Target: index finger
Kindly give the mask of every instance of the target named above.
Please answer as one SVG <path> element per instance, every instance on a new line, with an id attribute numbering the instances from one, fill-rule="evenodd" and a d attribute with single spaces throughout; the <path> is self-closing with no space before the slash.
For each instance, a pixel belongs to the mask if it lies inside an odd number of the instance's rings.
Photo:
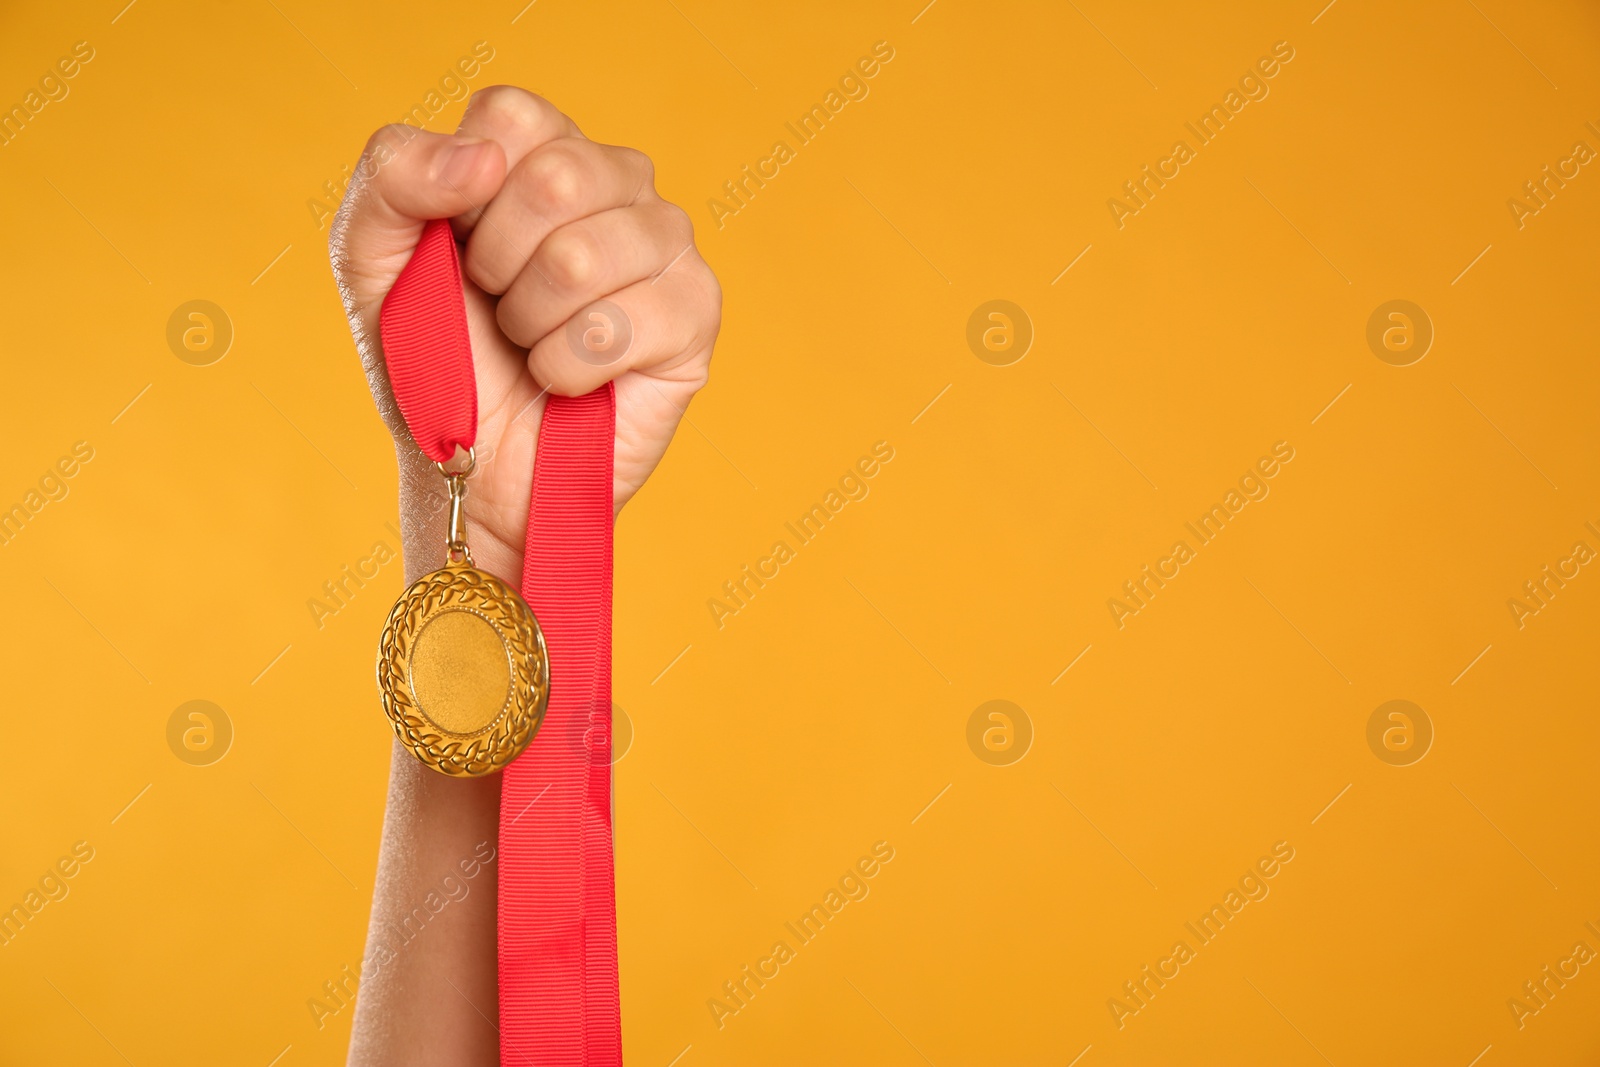
<path id="1" fill-rule="evenodd" d="M 529 91 L 511 85 L 496 85 L 483 88 L 472 95 L 457 132 L 460 136 L 482 138 L 497 142 L 505 154 L 508 173 L 526 156 L 539 146 L 559 138 L 584 136 L 576 124 L 547 100 Z M 451 221 L 458 241 L 465 241 L 476 227 L 488 205 L 485 201 L 476 204 Z"/>

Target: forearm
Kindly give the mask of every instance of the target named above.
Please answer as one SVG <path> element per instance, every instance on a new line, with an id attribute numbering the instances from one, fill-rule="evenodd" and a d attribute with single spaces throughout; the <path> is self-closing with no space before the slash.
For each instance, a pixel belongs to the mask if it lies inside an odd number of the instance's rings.
<path id="1" fill-rule="evenodd" d="M 496 905 L 500 775 L 453 779 L 427 768 L 396 741 L 392 745 L 390 778 L 371 917 L 349 1057 L 352 1067 L 398 1067 L 422 1063 L 498 1064 Z M 439 474 L 406 455 L 407 444 L 401 454 L 401 513 L 407 583 L 442 565 L 445 539 L 443 509 L 437 507 Z M 492 565 L 505 551 L 469 530 L 469 546 Z M 503 560 L 493 569 L 514 584 L 521 575 L 506 573 Z"/>
<path id="2" fill-rule="evenodd" d="M 467 482 L 467 541 L 476 567 L 520 590 L 537 438 L 548 397 L 578 398 L 613 385 L 612 512 L 639 489 L 659 461 L 694 394 L 703 386 L 720 321 L 721 287 L 695 248 L 689 216 L 655 192 L 651 162 L 639 151 L 592 141 L 547 100 L 508 85 L 475 92 L 456 136 L 396 124 L 374 132 L 329 233 L 329 256 L 381 417 L 399 442 L 402 541 L 408 582 L 442 566 L 446 558 L 445 482 L 419 452 L 395 394 L 389 356 L 414 369 L 434 357 L 460 362 L 457 330 L 434 355 L 416 350 L 420 333 L 403 331 L 398 347 L 384 352 L 384 308 L 418 249 L 424 247 L 423 274 L 448 257 L 433 220 L 452 219 L 470 349 L 471 375 L 449 374 L 455 392 L 440 402 L 456 414 L 475 389 L 477 424 L 423 437 L 432 455 L 468 440 L 476 447 L 478 470 Z M 476 858 L 497 843 L 502 777 L 454 778 L 429 770 L 396 744 L 364 971 L 349 1061 L 358 1067 L 436 1062 L 493 1064 L 498 1061 L 497 867 Z M 589 1024 L 570 1011 L 559 1026 L 573 1032 Z M 426 312 L 411 289 L 411 310 Z M 451 312 L 435 322 L 459 326 Z"/>
<path id="3" fill-rule="evenodd" d="M 499 1064 L 496 944 L 497 865 L 495 861 L 500 787 L 498 774 L 479 779 L 450 779 L 424 766 L 395 741 L 392 748 L 390 781 L 370 924 L 348 1062 L 354 1067 L 401 1067 L 444 1062 L 489 1067 Z"/>

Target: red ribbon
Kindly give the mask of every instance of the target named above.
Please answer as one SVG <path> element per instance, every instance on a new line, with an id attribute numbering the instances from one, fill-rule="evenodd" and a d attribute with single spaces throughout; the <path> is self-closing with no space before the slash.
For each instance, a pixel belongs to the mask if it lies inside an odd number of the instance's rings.
<path id="1" fill-rule="evenodd" d="M 620 1067 L 621 1049 L 611 809 L 611 647 L 614 391 L 610 384 L 581 398 L 548 397 L 538 438 L 521 594 L 541 624 L 550 657 L 551 696 L 535 741 L 503 773 L 499 837 L 499 1024 L 503 1067 Z M 427 222 L 416 250 L 385 300 L 379 325 L 391 384 L 410 432 L 425 455 L 444 463 L 476 440 L 476 388 L 457 249 L 447 220 Z"/>
<path id="2" fill-rule="evenodd" d="M 380 331 L 391 388 L 410 432 L 422 452 L 435 462 L 446 463 L 454 457 L 457 447 L 465 451 L 474 444 L 477 426 L 477 391 L 458 255 L 450 225 L 445 219 L 427 222 L 416 249 L 384 300 L 380 316 Z"/>

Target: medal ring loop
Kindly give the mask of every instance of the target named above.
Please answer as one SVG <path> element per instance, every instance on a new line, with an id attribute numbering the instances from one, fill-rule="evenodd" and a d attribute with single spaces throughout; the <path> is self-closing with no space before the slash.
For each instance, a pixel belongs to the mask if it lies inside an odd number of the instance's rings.
<path id="1" fill-rule="evenodd" d="M 476 466 L 475 446 L 466 446 L 466 465 L 458 470 L 448 469 L 446 463 L 435 461 L 434 465 L 442 475 L 448 478 L 464 478 L 468 476 L 474 471 Z M 458 445 L 458 451 L 462 447 Z M 455 462 L 453 456 L 451 462 Z"/>

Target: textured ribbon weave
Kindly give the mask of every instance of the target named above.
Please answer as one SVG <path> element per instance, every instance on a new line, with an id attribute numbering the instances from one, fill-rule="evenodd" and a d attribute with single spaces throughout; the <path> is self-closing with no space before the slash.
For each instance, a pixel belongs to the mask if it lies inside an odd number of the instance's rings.
<path id="1" fill-rule="evenodd" d="M 614 393 L 610 385 L 580 398 L 551 398 L 540 431 L 524 566 L 523 594 L 544 629 L 550 655 L 551 693 L 545 718 L 533 743 L 504 773 L 501 802 L 499 939 L 502 1064 L 544 1067 L 610 1067 L 621 1064 L 620 1023 L 611 809 L 611 649 Z"/>
<path id="2" fill-rule="evenodd" d="M 458 446 L 464 451 L 474 444 L 477 426 L 477 399 L 474 370 L 457 249 L 448 220 L 428 221 L 412 257 L 385 298 L 380 315 L 380 329 L 388 375 L 399 408 L 417 445 L 431 460 L 443 463 L 452 459 Z"/>

